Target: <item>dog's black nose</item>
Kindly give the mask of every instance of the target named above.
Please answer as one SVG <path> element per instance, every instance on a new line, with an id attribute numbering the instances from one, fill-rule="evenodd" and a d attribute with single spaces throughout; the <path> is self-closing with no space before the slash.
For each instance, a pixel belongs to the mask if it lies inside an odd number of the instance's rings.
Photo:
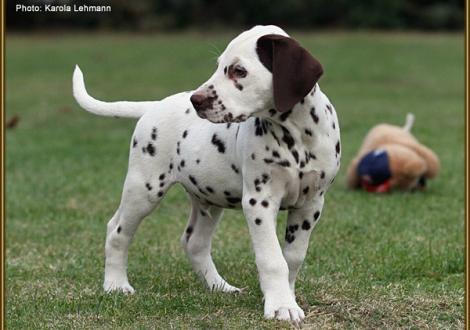
<path id="1" fill-rule="evenodd" d="M 190 100 L 193 105 L 196 109 L 202 105 L 203 104 L 206 97 L 203 95 L 195 93 L 190 98 Z"/>
<path id="2" fill-rule="evenodd" d="M 212 108 L 212 106 L 213 98 L 207 96 L 203 94 L 195 93 L 190 97 L 190 100 L 197 112 L 198 111 L 203 111 Z"/>

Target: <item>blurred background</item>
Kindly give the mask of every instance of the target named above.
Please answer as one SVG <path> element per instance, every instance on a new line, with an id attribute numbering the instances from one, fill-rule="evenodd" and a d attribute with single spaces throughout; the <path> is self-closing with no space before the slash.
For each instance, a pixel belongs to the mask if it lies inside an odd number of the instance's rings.
<path id="1" fill-rule="evenodd" d="M 18 29 L 48 29 L 56 27 L 75 29 L 103 29 L 141 31 L 146 31 L 216 27 L 244 27 L 259 24 L 273 24 L 302 29 L 318 28 L 325 29 L 340 29 L 445 30 L 462 30 L 464 25 L 464 1 L 460 0 L 357 0 L 353 1 L 343 0 L 235 0 L 222 1 L 208 0 L 141 0 L 131 1 L 121 0 L 99 1 L 87 1 L 86 5 L 111 5 L 113 11 L 105 14 L 97 13 L 76 14 L 72 12 L 60 13 L 27 13 L 15 14 L 15 8 L 18 3 L 25 5 L 47 3 L 58 5 L 75 3 L 67 0 L 58 1 L 16 0 L 7 2 L 7 27 Z"/>

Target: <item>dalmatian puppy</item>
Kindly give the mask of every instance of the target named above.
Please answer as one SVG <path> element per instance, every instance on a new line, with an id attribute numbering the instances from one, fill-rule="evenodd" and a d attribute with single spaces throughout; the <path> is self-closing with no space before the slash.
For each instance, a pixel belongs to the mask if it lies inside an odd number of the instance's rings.
<path id="1" fill-rule="evenodd" d="M 135 292 L 127 279 L 128 247 L 139 224 L 158 204 L 173 184 L 180 183 L 185 189 L 192 203 L 192 209 L 181 242 L 194 269 L 205 281 L 210 289 L 236 293 L 239 289 L 226 282 L 218 272 L 211 256 L 211 238 L 225 208 L 243 208 L 253 244 L 261 288 L 264 295 L 264 317 L 299 323 L 306 317 L 295 299 L 295 280 L 306 254 L 311 232 L 320 219 L 326 193 L 338 170 L 340 162 L 340 135 L 338 121 L 334 108 L 317 83 L 323 72 L 321 64 L 306 50 L 277 26 L 256 26 L 233 39 L 217 60 L 218 66 L 213 75 L 195 91 L 179 93 L 159 101 L 143 102 L 101 102 L 88 95 L 80 69 L 76 67 L 73 78 L 73 90 L 76 100 L 85 110 L 99 115 L 140 118 L 131 140 L 128 172 L 125 180 L 120 206 L 107 225 L 104 289 L 110 291 Z M 283 247 L 279 243 L 276 233 L 276 221 L 279 210 L 288 210 L 288 216 Z"/>

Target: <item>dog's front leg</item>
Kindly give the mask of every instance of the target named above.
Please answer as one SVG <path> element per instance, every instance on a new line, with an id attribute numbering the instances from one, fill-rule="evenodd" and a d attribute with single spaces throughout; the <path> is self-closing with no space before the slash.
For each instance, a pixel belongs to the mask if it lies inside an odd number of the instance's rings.
<path id="1" fill-rule="evenodd" d="M 290 320 L 294 322 L 301 322 L 304 317 L 304 313 L 300 307 L 296 303 L 295 298 L 291 293 L 288 280 L 289 270 L 287 263 L 283 256 L 282 251 L 276 233 L 276 220 L 280 201 L 273 198 L 259 199 L 260 193 L 251 194 L 249 193 L 244 193 L 243 204 L 243 209 L 248 225 L 254 249 L 260 281 L 260 285 L 265 298 L 264 313 L 265 318 L 276 318 L 280 320 Z"/>
<path id="2" fill-rule="evenodd" d="M 289 211 L 286 227 L 285 238 L 285 244 L 283 249 L 283 253 L 289 268 L 289 284 L 293 295 L 295 296 L 295 283 L 298 272 L 302 265 L 308 249 L 310 235 L 313 229 L 318 222 L 320 217 L 324 201 L 323 195 L 315 197 L 312 203 L 308 203 L 308 207 L 300 209 L 294 209 Z"/>

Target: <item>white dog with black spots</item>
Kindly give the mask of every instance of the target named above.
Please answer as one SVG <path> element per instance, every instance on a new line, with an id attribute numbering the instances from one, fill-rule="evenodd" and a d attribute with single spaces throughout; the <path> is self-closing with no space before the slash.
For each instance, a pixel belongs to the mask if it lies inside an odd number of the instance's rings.
<path id="1" fill-rule="evenodd" d="M 218 67 L 214 74 L 195 91 L 179 93 L 159 101 L 141 102 L 101 102 L 88 95 L 80 69 L 76 66 L 73 78 L 73 92 L 78 103 L 89 112 L 106 116 L 140 118 L 131 140 L 128 172 L 125 180 L 120 206 L 107 225 L 104 290 L 134 293 L 127 276 L 127 262 L 129 245 L 141 220 L 153 210 L 173 184 L 179 183 L 185 188 L 193 205 L 186 229 L 181 238 L 182 244 L 195 271 L 202 276 L 210 289 L 233 293 L 240 290 L 225 281 L 218 272 L 211 257 L 211 239 L 224 208 L 243 208 L 254 248 L 261 289 L 264 295 L 264 317 L 301 322 L 305 316 L 295 299 L 295 280 L 306 254 L 311 232 L 320 219 L 325 195 L 339 168 L 340 160 L 340 135 L 338 121 L 334 108 L 317 83 L 324 70 L 319 62 L 280 28 L 275 26 L 256 26 L 233 39 L 218 59 Z M 279 210 L 288 210 L 288 216 L 284 243 L 282 248 L 276 236 L 276 221 Z"/>

